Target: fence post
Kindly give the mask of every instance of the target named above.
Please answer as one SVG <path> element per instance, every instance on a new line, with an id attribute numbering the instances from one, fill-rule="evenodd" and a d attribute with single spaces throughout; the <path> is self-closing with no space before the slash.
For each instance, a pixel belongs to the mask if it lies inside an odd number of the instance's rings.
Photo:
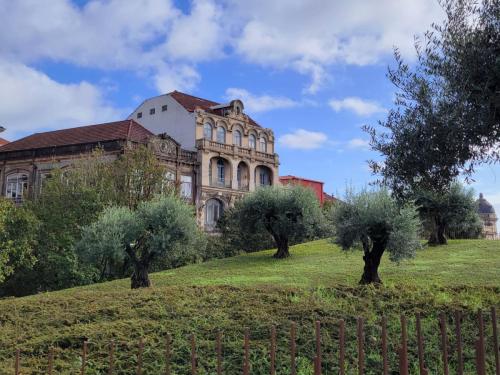
<path id="1" fill-rule="evenodd" d="M 318 375 L 321 375 L 321 365 L 322 361 L 321 356 L 321 333 L 320 328 L 321 330 L 321 324 L 319 320 L 318 319 L 315 323 L 315 327 L 316 345 L 316 352 L 317 370 Z"/>
<path id="2" fill-rule="evenodd" d="M 495 363 L 496 375 L 500 375 L 500 365 L 499 350 L 498 335 L 497 322 L 496 309 L 495 307 L 491 307 L 491 314 L 493 333 L 493 339 L 495 355 Z"/>
<path id="3" fill-rule="evenodd" d="M 54 352 L 54 348 L 52 346 L 50 349 L 49 347 L 48 362 L 47 373 L 48 375 L 52 375 L 53 371 Z"/>
<path id="4" fill-rule="evenodd" d="M 381 325 L 382 333 L 381 331 L 382 339 L 382 348 L 383 370 L 383 375 L 387 375 L 389 374 L 389 370 L 387 354 L 388 350 L 387 345 L 387 317 L 383 316 L 381 321 Z"/>
<path id="5" fill-rule="evenodd" d="M 419 369 L 420 375 L 427 375 L 428 373 L 425 367 L 424 352 L 424 341 L 422 333 L 421 324 L 421 318 L 420 313 L 416 313 L 416 327 L 417 335 L 418 351 L 419 365 Z"/>
<path id="6" fill-rule="evenodd" d="M 400 375 L 408 375 L 408 358 L 407 335 L 407 323 L 405 315 L 401 315 L 400 319 L 401 327 L 401 345 L 399 351 L 400 373 Z"/>
<path id="7" fill-rule="evenodd" d="M 15 358 L 15 375 L 20 375 L 20 349 L 16 349 Z"/>
<path id="8" fill-rule="evenodd" d="M 87 354 L 87 341 L 85 340 L 83 341 L 82 356 L 82 362 L 81 371 L 81 375 L 85 375 L 86 368 Z"/>
<path id="9" fill-rule="evenodd" d="M 461 328 L 461 312 L 457 310 L 456 312 L 455 310 L 455 334 L 456 338 L 457 360 L 457 364 L 458 366 L 457 371 L 457 375 L 463 375 L 463 366 L 464 368 L 463 361 L 462 341 Z"/>
<path id="10" fill-rule="evenodd" d="M 249 375 L 249 329 L 247 328 L 245 329 L 244 338 L 244 358 L 243 371 L 243 375 Z"/>
<path id="11" fill-rule="evenodd" d="M 196 339 L 194 333 L 192 333 L 190 337 L 191 347 L 191 371 L 192 375 L 196 375 L 197 371 L 197 367 L 196 348 Z"/>
<path id="12" fill-rule="evenodd" d="M 290 357 L 291 375 L 296 375 L 296 365 L 295 361 L 296 353 L 296 323 L 292 321 L 290 329 Z"/>
<path id="13" fill-rule="evenodd" d="M 142 375 L 143 354 L 144 346 L 143 337 L 142 339 L 142 336 L 139 340 L 138 348 L 137 367 L 136 374 L 138 375 Z"/>
<path id="14" fill-rule="evenodd" d="M 340 375 L 345 375 L 345 322 L 342 318 L 339 323 L 339 359 Z"/>
<path id="15" fill-rule="evenodd" d="M 357 322 L 357 328 L 358 350 L 358 373 L 359 375 L 363 375 L 364 371 L 364 361 L 365 363 L 364 354 L 364 322 L 362 317 L 358 317 Z"/>
<path id="16" fill-rule="evenodd" d="M 223 332 L 219 331 L 217 333 L 216 343 L 217 361 L 217 375 L 222 375 L 222 333 Z"/>
<path id="17" fill-rule="evenodd" d="M 171 351 L 172 339 L 170 334 L 168 333 L 166 334 L 165 351 L 165 362 L 166 360 L 165 369 L 165 375 L 171 375 L 170 363 L 171 361 Z"/>
<path id="18" fill-rule="evenodd" d="M 115 345 L 113 340 L 111 340 L 109 346 L 109 362 L 108 375 L 112 375 L 114 371 L 114 347 Z"/>
<path id="19" fill-rule="evenodd" d="M 275 375 L 276 371 L 275 369 L 276 357 L 276 327 L 274 324 L 271 329 L 271 338 L 270 359 L 270 373 L 271 375 Z"/>
<path id="20" fill-rule="evenodd" d="M 441 341 L 442 353 L 443 369 L 443 373 L 444 375 L 448 375 L 449 374 L 448 363 L 447 335 L 447 331 L 446 318 L 444 312 L 442 312 L 439 319 L 440 323 Z"/>
<path id="21" fill-rule="evenodd" d="M 484 340 L 484 326 L 482 314 L 482 310 L 479 308 L 477 315 L 479 330 L 479 337 L 476 343 L 476 359 L 477 375 L 486 375 L 485 368 L 485 356 L 484 349 L 485 351 Z"/>

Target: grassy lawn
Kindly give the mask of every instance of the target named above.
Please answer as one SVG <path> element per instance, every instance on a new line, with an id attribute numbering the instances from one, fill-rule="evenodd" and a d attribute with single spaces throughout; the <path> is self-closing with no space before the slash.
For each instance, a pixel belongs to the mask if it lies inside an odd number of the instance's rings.
<path id="1" fill-rule="evenodd" d="M 117 373 L 133 374 L 137 339 L 143 337 L 146 343 L 145 362 L 146 374 L 158 374 L 163 365 L 163 340 L 168 331 L 174 338 L 173 367 L 177 374 L 189 374 L 187 335 L 194 331 L 198 338 L 200 365 L 199 374 L 214 374 L 214 335 L 219 329 L 224 331 L 224 350 L 226 374 L 240 373 L 243 327 L 251 327 L 252 374 L 268 373 L 267 341 L 269 326 L 276 323 L 279 335 L 278 374 L 289 372 L 287 352 L 290 321 L 298 322 L 298 349 L 299 375 L 312 374 L 310 360 L 313 354 L 313 324 L 316 319 L 322 320 L 324 334 L 325 370 L 328 374 L 338 372 L 336 339 L 339 318 L 347 321 L 349 345 L 347 349 L 348 370 L 353 373 L 356 365 L 355 316 L 363 316 L 367 321 L 366 342 L 368 374 L 380 374 L 379 333 L 377 325 L 382 315 L 388 316 L 391 347 L 391 364 L 394 369 L 397 361 L 395 350 L 399 336 L 398 317 L 403 312 L 411 318 L 416 311 L 423 314 L 426 339 L 427 363 L 432 374 L 439 373 L 440 356 L 438 342 L 436 316 L 442 310 L 450 316 L 456 308 L 464 313 L 464 335 L 467 370 L 473 365 L 473 341 L 475 334 L 474 311 L 500 305 L 500 241 L 451 241 L 449 245 L 421 250 L 415 259 L 394 265 L 385 258 L 379 271 L 385 286 L 380 288 L 357 286 L 363 266 L 360 252 L 344 253 L 326 241 L 311 242 L 293 247 L 291 259 L 273 260 L 271 250 L 157 273 L 152 276 L 154 287 L 148 290 L 130 291 L 128 279 L 17 299 L 13 298 L 0 300 L 0 374 L 12 374 L 13 348 L 17 346 L 23 351 L 23 374 L 45 373 L 47 347 L 56 346 L 56 373 L 71 374 L 77 373 L 82 338 L 90 339 L 89 374 L 104 374 L 106 370 L 106 345 L 111 338 L 117 342 Z M 410 319 L 410 357 L 415 365 L 414 322 Z M 450 326 L 450 345 L 454 345 L 452 326 Z M 491 323 L 485 315 L 485 323 L 489 333 Z M 492 353 L 487 357 L 491 367 Z M 453 366 L 454 357 L 449 356 Z"/>

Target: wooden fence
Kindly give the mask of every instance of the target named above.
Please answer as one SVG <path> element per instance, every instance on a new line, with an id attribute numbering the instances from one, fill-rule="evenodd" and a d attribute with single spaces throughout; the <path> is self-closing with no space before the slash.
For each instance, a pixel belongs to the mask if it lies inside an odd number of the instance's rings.
<path id="1" fill-rule="evenodd" d="M 440 346 L 442 365 L 439 374 L 449 375 L 450 373 L 464 375 L 464 342 L 461 325 L 462 316 L 460 311 L 455 311 L 453 318 L 453 326 L 447 327 L 447 317 L 443 312 L 438 317 Z M 500 374 L 499 350 L 496 309 L 493 307 L 489 313 L 491 317 L 491 337 L 486 337 L 483 311 L 479 310 L 476 317 L 476 335 L 474 339 L 475 373 L 481 375 Z M 409 344 L 408 319 L 405 315 L 400 315 L 400 331 L 399 344 L 397 350 L 398 362 L 390 368 L 388 352 L 388 331 L 387 318 L 383 316 L 380 322 L 380 345 L 379 350 L 382 361 L 382 375 L 392 374 L 409 375 Z M 320 321 L 316 321 L 314 327 L 314 358 L 310 358 L 315 375 L 326 375 L 323 364 L 325 359 L 322 350 L 322 335 L 327 335 Z M 357 371 L 358 375 L 369 373 L 370 369 L 366 368 L 365 353 L 365 319 L 358 317 L 356 323 Z M 420 314 L 415 315 L 415 326 L 416 348 L 418 364 L 418 374 L 423 375 L 431 375 L 426 366 L 425 343 Z M 341 319 L 338 323 L 338 357 L 334 359 L 338 364 L 340 375 L 346 375 L 346 323 Z M 289 375 L 297 375 L 296 359 L 297 355 L 297 326 L 294 322 L 290 326 L 288 341 L 290 371 Z M 276 361 L 277 355 L 277 334 L 276 325 L 270 328 L 269 347 L 269 375 L 276 375 L 277 371 Z M 209 371 L 218 375 L 224 374 L 224 366 L 222 332 L 218 332 L 215 338 L 215 367 Z M 246 328 L 242 337 L 243 351 L 241 374 L 250 375 L 251 371 L 250 354 L 250 329 Z M 190 357 L 185 359 L 185 364 L 190 366 L 190 375 L 197 375 L 199 371 L 196 336 L 193 334 L 189 336 Z M 136 362 L 131 369 L 138 375 L 144 375 L 143 355 L 145 347 L 144 339 L 139 339 L 136 349 Z M 165 343 L 164 360 L 165 366 L 161 373 L 167 375 L 172 375 L 171 364 L 172 336 L 167 334 Z M 115 367 L 115 342 L 111 341 L 108 348 L 107 375 L 117 374 Z M 88 342 L 84 341 L 81 350 L 81 362 L 80 375 L 86 375 L 89 355 Z M 55 348 L 50 348 L 47 355 L 46 375 L 55 375 L 54 364 Z M 491 340 L 494 353 L 493 362 L 486 373 L 486 340 Z M 15 353 L 13 374 L 19 375 L 23 358 L 19 349 Z M 453 348 L 449 343 L 448 328 L 454 331 L 455 338 Z M 453 355 L 456 368 L 450 369 L 449 362 Z"/>

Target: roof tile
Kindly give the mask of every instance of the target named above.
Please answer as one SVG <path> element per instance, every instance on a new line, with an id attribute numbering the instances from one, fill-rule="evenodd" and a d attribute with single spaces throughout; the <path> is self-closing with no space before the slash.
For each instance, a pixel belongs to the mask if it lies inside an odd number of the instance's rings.
<path id="1" fill-rule="evenodd" d="M 137 142 L 143 142 L 154 134 L 133 120 L 124 120 L 115 122 L 85 126 L 42 133 L 36 133 L 0 147 L 0 152 L 18 151 L 82 144 L 96 143 L 108 141 L 127 140 Z"/>

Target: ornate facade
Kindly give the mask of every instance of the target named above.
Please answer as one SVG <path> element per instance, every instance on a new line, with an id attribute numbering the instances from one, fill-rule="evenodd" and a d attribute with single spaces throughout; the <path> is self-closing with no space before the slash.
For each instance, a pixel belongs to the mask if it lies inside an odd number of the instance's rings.
<path id="1" fill-rule="evenodd" d="M 274 135 L 272 130 L 263 128 L 244 113 L 244 104 L 238 99 L 226 104 L 221 104 L 177 92 L 168 94 L 146 100 L 132 113 L 128 120 L 116 122 L 35 134 L 0 147 L 0 185 L 4 196 L 19 203 L 28 194 L 35 194 L 42 188 L 44 178 L 56 167 L 63 168 L 97 147 L 104 149 L 106 157 L 112 159 L 137 144 L 145 144 L 152 148 L 167 170 L 166 178 L 180 186 L 181 196 L 195 206 L 199 225 L 207 231 L 213 231 L 218 219 L 224 211 L 245 194 L 261 186 L 279 184 L 279 162 L 274 150 Z"/>

